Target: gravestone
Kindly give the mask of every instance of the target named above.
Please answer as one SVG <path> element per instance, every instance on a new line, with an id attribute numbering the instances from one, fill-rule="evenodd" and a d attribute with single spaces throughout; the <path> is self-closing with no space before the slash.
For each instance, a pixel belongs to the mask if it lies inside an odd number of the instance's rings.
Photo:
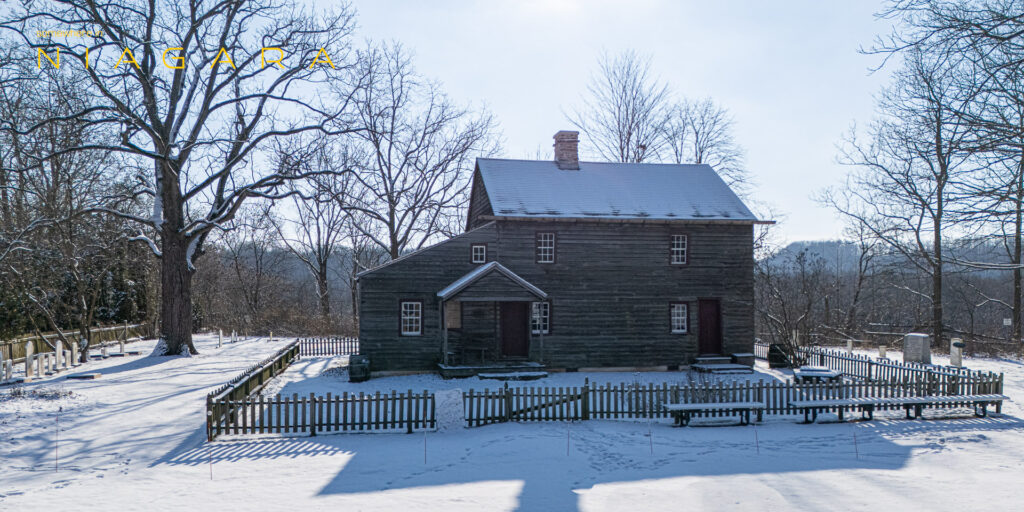
<path id="1" fill-rule="evenodd" d="M 952 338 L 950 342 L 950 363 L 952 366 L 959 367 L 963 367 L 962 358 L 964 344 L 961 338 Z"/>
<path id="2" fill-rule="evenodd" d="M 4 380 L 13 380 L 13 360 L 5 360 L 3 370 L 4 376 Z"/>
<path id="3" fill-rule="evenodd" d="M 881 359 L 887 359 L 886 355 L 887 347 L 884 345 L 879 345 L 878 348 L 878 358 Z"/>
<path id="4" fill-rule="evenodd" d="M 55 372 L 59 372 L 61 365 L 63 350 L 63 345 L 61 341 L 57 341 L 54 354 L 53 368 L 51 369 Z"/>
<path id="5" fill-rule="evenodd" d="M 71 344 L 71 348 L 72 358 L 71 363 L 72 367 L 80 365 L 79 364 L 78 344 L 79 343 L 75 342 Z"/>
<path id="6" fill-rule="evenodd" d="M 930 343 L 928 334 L 913 333 L 905 334 L 903 356 L 904 362 L 909 362 L 925 364 L 931 364 Z"/>
<path id="7" fill-rule="evenodd" d="M 45 376 L 46 372 L 44 371 L 46 362 L 45 353 L 36 355 L 37 366 L 36 370 L 37 375 L 41 378 L 41 377 Z"/>
<path id="8" fill-rule="evenodd" d="M 33 369 L 34 361 L 34 342 L 27 342 L 25 345 L 25 366 L 26 382 L 31 381 L 34 375 Z"/>
<path id="9" fill-rule="evenodd" d="M 449 390 L 440 390 L 435 392 L 435 406 L 437 431 L 441 432 L 449 430 L 453 430 L 465 428 L 465 418 L 463 393 L 461 389 L 453 389 Z"/>
<path id="10" fill-rule="evenodd" d="M 222 344 L 223 333 L 221 329 L 218 329 L 218 348 L 221 348 Z"/>
<path id="11" fill-rule="evenodd" d="M 107 345 L 102 343 L 101 348 L 101 357 L 104 359 L 108 358 L 108 352 Z"/>
<path id="12" fill-rule="evenodd" d="M 123 339 L 119 341 L 119 350 L 121 354 L 124 354 L 125 352 L 125 342 Z"/>
<path id="13" fill-rule="evenodd" d="M 853 340 L 848 339 L 846 344 L 847 346 L 847 353 L 851 355 L 853 354 Z"/>
<path id="14" fill-rule="evenodd" d="M 63 352 L 63 364 L 62 368 L 65 370 L 69 369 L 71 366 L 70 361 L 71 355 L 71 351 L 65 350 Z"/>

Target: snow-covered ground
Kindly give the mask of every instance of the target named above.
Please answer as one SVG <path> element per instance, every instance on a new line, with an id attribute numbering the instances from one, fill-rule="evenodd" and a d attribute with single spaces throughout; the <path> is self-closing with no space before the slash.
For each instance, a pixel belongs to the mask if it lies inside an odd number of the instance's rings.
<path id="1" fill-rule="evenodd" d="M 696 427 L 677 429 L 662 423 L 594 420 L 580 423 L 504 424 L 426 434 L 345 435 L 204 442 L 203 401 L 205 393 L 281 345 L 257 339 L 217 348 L 214 339 L 198 339 L 199 357 L 111 359 L 86 366 L 105 373 L 100 380 L 77 382 L 60 379 L 24 385 L 28 397 L 10 398 L 8 388 L 0 389 L 0 510 L 402 510 L 738 510 L 930 510 L 1017 509 L 1020 505 L 1020 480 L 1024 475 L 1024 410 L 1017 402 L 1007 403 L 999 417 L 975 418 L 965 411 L 956 414 L 928 412 L 945 419 L 907 421 L 895 412 L 867 422 L 800 425 L 788 419 L 774 419 L 755 427 Z M 300 362 L 275 386 L 286 394 L 313 386 L 328 391 L 498 387 L 501 383 L 440 380 L 430 376 L 393 377 L 352 386 L 341 375 L 316 377 L 338 361 L 327 357 Z M 1024 397 L 1024 365 L 1018 360 L 969 359 L 968 366 L 1006 373 L 1006 394 Z M 631 374 L 554 374 L 550 379 L 514 385 L 578 385 L 584 377 L 631 383 L 638 377 Z M 54 471 L 56 416 L 60 407 L 60 470 Z M 677 379 L 684 374 L 639 374 L 641 382 Z"/>

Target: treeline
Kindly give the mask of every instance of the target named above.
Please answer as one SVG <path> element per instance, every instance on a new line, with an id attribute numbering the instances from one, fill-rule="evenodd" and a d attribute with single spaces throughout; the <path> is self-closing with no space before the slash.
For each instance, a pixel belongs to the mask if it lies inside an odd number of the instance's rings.
<path id="1" fill-rule="evenodd" d="M 877 118 L 851 131 L 840 144 L 839 161 L 851 168 L 845 185 L 822 192 L 820 200 L 840 213 L 848 222 L 847 237 L 855 249 L 854 266 L 842 269 L 823 264 L 807 252 L 767 259 L 759 270 L 759 331 L 776 339 L 788 339 L 793 331 L 845 338 L 869 338 L 880 331 L 924 330 L 942 347 L 951 336 L 1005 340 L 1007 348 L 1020 348 L 1022 324 L 1022 255 L 1024 243 L 1024 4 L 1000 0 L 902 0 L 890 2 L 880 16 L 894 22 L 896 29 L 862 51 L 886 57 L 884 66 L 893 68 L 893 81 L 878 94 Z M 1010 319 L 1009 327 L 1002 327 L 1002 318 Z"/>

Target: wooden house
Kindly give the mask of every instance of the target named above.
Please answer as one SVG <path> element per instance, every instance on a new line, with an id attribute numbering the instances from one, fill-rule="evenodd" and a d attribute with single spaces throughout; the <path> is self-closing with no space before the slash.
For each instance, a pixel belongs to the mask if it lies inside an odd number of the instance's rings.
<path id="1" fill-rule="evenodd" d="M 753 228 L 759 221 L 710 166 L 579 162 L 577 131 L 556 133 L 554 161 L 477 159 L 465 232 L 428 248 L 408 254 L 357 276 L 361 351 L 376 371 L 537 366 L 571 369 L 598 367 L 675 367 L 692 363 L 698 355 L 752 352 L 754 336 Z"/>

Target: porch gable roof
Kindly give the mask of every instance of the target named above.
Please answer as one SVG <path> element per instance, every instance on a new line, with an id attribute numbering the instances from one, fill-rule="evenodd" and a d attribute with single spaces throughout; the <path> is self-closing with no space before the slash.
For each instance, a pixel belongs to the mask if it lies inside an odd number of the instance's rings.
<path id="1" fill-rule="evenodd" d="M 494 272 L 498 272 L 512 282 L 542 300 L 547 299 L 547 294 L 536 286 L 530 283 L 507 268 L 499 263 L 495 261 L 483 265 L 464 275 L 437 293 L 437 296 L 443 300 L 448 300 L 463 291 L 475 282 L 488 275 Z"/>

